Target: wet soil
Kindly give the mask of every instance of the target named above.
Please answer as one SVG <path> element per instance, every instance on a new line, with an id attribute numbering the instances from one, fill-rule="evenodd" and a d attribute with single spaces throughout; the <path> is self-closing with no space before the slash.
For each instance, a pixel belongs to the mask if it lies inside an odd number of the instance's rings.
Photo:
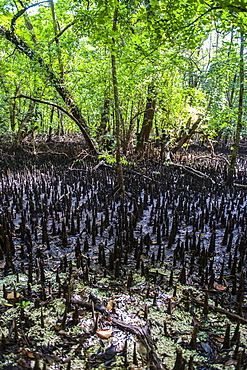
<path id="1" fill-rule="evenodd" d="M 2 147 L 0 183 L 0 340 L 0 369 L 161 369 L 243 369 L 247 367 L 247 357 L 245 353 L 247 335 L 246 266 L 247 262 L 246 241 L 247 206 L 246 187 L 225 187 L 227 156 L 220 151 L 212 158 L 208 150 L 203 152 L 196 147 L 177 157 L 182 164 L 206 174 L 207 178 L 185 168 L 161 163 L 158 158 L 132 158 L 129 164 L 124 166 L 126 196 L 116 193 L 116 171 L 114 165 L 102 163 L 90 156 L 79 142 L 62 142 L 43 143 L 33 148 L 31 144 L 23 148 Z M 242 185 L 247 185 L 245 156 L 239 158 L 235 182 Z"/>

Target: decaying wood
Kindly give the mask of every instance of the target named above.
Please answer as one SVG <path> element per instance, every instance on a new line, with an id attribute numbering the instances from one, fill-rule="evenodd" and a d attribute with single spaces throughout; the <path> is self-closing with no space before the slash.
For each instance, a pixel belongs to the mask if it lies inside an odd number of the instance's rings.
<path id="1" fill-rule="evenodd" d="M 103 305 L 98 297 L 91 293 L 90 294 L 90 298 L 94 304 L 80 300 L 80 296 L 74 296 L 71 298 L 71 302 L 92 311 L 92 306 L 94 306 L 94 310 L 98 311 L 104 315 L 106 319 L 108 319 L 112 324 L 114 326 L 121 330 L 135 335 L 145 348 L 147 352 L 147 359 L 150 364 L 150 368 L 154 370 L 164 370 L 167 368 L 161 363 L 156 351 L 155 346 L 151 336 L 150 328 L 151 324 L 149 320 L 147 320 L 146 325 L 142 327 L 135 325 L 125 323 L 111 316 L 109 312 Z"/>
<path id="2" fill-rule="evenodd" d="M 247 319 L 244 318 L 238 315 L 220 307 L 216 306 L 215 306 L 208 304 L 208 306 L 209 310 L 223 314 L 229 318 L 231 320 L 242 323 L 243 324 L 247 324 Z M 204 302 L 195 299 L 191 299 L 192 302 L 200 306 L 204 306 Z"/>
<path id="3" fill-rule="evenodd" d="M 228 166 L 230 162 L 229 162 L 227 158 L 221 155 L 217 155 L 211 156 L 206 155 L 202 156 L 196 156 L 191 158 L 194 160 L 198 160 L 209 159 L 211 161 L 224 161 Z"/>
<path id="4" fill-rule="evenodd" d="M 233 186 L 245 189 L 247 189 L 247 185 L 243 184 L 235 183 L 233 183 Z"/>
<path id="5" fill-rule="evenodd" d="M 204 173 L 186 165 L 178 164 L 173 162 L 169 162 L 164 164 L 176 167 L 181 168 L 190 173 L 191 173 L 196 176 L 201 178 L 205 178 L 209 180 L 214 184 L 215 184 L 215 182 L 211 177 Z"/>

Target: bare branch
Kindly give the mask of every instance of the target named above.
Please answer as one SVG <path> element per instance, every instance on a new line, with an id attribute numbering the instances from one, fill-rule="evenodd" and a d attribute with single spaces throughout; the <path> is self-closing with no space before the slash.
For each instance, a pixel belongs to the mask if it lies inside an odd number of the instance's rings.
<path id="1" fill-rule="evenodd" d="M 146 109 L 136 113 L 130 120 L 130 124 L 140 115 L 146 112 L 151 109 L 153 108 L 148 108 L 150 109 Z"/>
<path id="2" fill-rule="evenodd" d="M 215 6 L 217 7 L 212 7 L 206 11 L 202 14 L 198 16 L 195 20 L 182 27 L 179 27 L 179 29 L 182 29 L 187 28 L 193 25 L 194 24 L 203 17 L 209 13 L 214 10 L 219 10 L 223 8 L 219 6 Z"/>
<path id="3" fill-rule="evenodd" d="M 50 44 L 51 44 L 59 38 L 65 31 L 79 21 L 78 20 L 77 18 L 76 20 L 75 20 L 67 25 L 64 29 L 63 29 L 57 34 L 56 35 L 49 43 Z"/>
<path id="4" fill-rule="evenodd" d="M 29 6 L 23 8 L 15 14 L 11 21 L 11 28 L 10 26 L 11 32 L 14 32 L 15 24 L 17 19 L 22 16 L 25 12 L 31 8 L 36 7 L 34 6 L 38 6 L 44 3 L 48 3 L 48 1 L 41 1 L 41 2 L 33 4 Z"/>

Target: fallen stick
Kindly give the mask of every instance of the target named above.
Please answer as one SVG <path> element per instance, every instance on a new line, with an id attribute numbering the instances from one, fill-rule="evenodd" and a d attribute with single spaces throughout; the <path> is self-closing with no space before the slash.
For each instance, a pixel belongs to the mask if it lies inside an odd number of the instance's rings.
<path id="1" fill-rule="evenodd" d="M 211 310 L 225 315 L 230 319 L 234 321 L 239 322 L 243 324 L 247 324 L 247 319 L 244 318 L 236 314 L 226 310 L 220 307 L 215 306 L 208 304 L 208 308 Z M 191 303 L 192 302 L 199 305 L 200 306 L 204 306 L 204 302 L 199 301 L 195 299 L 191 299 Z"/>
<path id="2" fill-rule="evenodd" d="M 150 327 L 150 323 L 149 319 L 144 327 L 131 324 L 127 324 L 110 316 L 109 311 L 102 305 L 101 301 L 98 297 L 91 293 L 90 292 L 90 297 L 94 304 L 94 310 L 101 312 L 112 324 L 121 330 L 134 334 L 138 338 L 145 348 L 147 352 L 147 359 L 150 364 L 150 368 L 154 370 L 165 370 L 166 368 L 161 362 L 156 352 L 154 343 L 151 337 Z M 87 308 L 88 310 L 92 310 L 92 303 L 83 301 L 79 299 L 79 296 L 74 296 L 71 298 L 71 302 L 81 307 Z"/>
<path id="3" fill-rule="evenodd" d="M 247 185 L 243 184 L 235 183 L 233 183 L 233 186 L 245 189 L 247 189 Z"/>
<path id="4" fill-rule="evenodd" d="M 212 182 L 214 185 L 215 183 L 215 182 L 211 177 L 204 173 L 200 171 L 193 169 L 193 168 L 186 165 L 177 164 L 173 162 L 168 162 L 167 165 L 176 167 L 184 169 L 186 171 L 196 175 L 198 177 L 202 178 L 206 178 Z"/>

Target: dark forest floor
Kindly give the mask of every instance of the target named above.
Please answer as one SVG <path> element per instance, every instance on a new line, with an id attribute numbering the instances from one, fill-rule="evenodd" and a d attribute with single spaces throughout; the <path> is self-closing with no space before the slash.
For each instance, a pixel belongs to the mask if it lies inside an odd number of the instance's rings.
<path id="1" fill-rule="evenodd" d="M 162 163 L 152 152 L 149 157 L 132 157 L 130 163 L 124 166 L 125 185 L 128 196 L 124 199 L 114 194 L 116 175 L 114 164 L 101 163 L 88 154 L 79 141 L 66 140 L 67 142 L 41 143 L 33 148 L 31 143 L 20 149 L 2 145 L 0 164 L 0 357 L 0 369 L 157 369 L 247 369 L 246 347 L 247 343 L 247 278 L 246 274 L 247 256 L 246 243 L 247 205 L 246 188 L 240 186 L 226 187 L 224 183 L 229 152 L 228 148 L 222 148 L 212 157 L 209 149 L 195 146 L 173 158 L 175 165 Z M 243 144 L 234 183 L 247 185 L 245 148 Z"/>

